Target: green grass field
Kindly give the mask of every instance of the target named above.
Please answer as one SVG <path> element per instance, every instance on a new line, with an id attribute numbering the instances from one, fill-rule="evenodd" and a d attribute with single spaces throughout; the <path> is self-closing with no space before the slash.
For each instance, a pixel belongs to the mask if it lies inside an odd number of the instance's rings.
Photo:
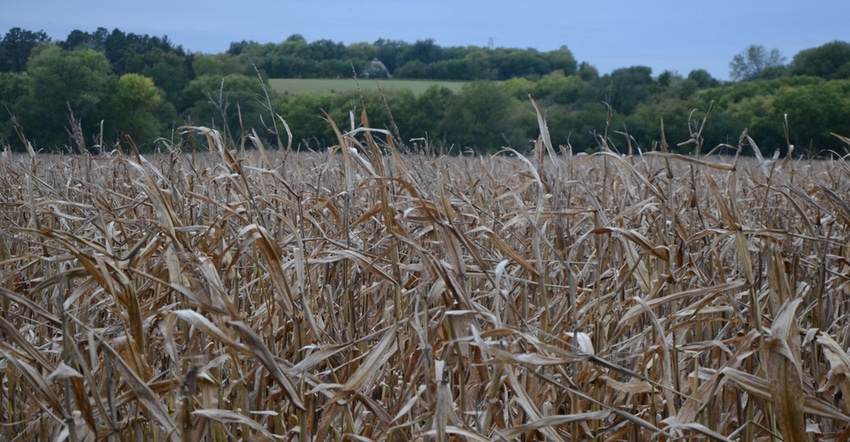
<path id="1" fill-rule="evenodd" d="M 272 87 L 279 93 L 289 95 L 295 95 L 306 92 L 320 94 L 328 92 L 342 92 L 357 89 L 357 83 L 353 78 L 339 79 L 313 79 L 280 78 L 269 80 Z M 432 85 L 444 86 L 457 93 L 468 82 L 458 81 L 416 80 L 381 79 L 376 83 L 376 79 L 359 79 L 360 89 L 367 90 L 377 90 L 379 84 L 383 91 L 407 89 L 418 95 L 426 91 Z"/>

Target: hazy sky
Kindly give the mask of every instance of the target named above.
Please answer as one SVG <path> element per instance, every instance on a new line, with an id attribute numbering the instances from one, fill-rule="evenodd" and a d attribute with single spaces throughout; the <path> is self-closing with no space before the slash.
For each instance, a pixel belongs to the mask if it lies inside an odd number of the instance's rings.
<path id="1" fill-rule="evenodd" d="M 140 34 L 165 35 L 188 51 L 210 53 L 225 52 L 233 41 L 279 42 L 297 32 L 310 42 L 324 38 L 343 43 L 372 42 L 381 38 L 412 42 L 432 38 L 441 46 L 487 46 L 491 37 L 496 46 L 552 50 L 566 44 L 578 61 L 587 61 L 605 73 L 617 68 L 638 65 L 651 66 L 654 76 L 668 69 L 686 75 L 693 69 L 705 69 L 718 79 L 728 79 L 728 62 L 751 43 L 779 49 L 789 62 L 796 52 L 835 40 L 850 41 L 850 0 L 785 0 L 763 1 L 735 0 L 694 1 L 684 0 L 605 0 L 601 1 L 547 0 L 507 1 L 423 0 L 407 2 L 386 0 L 261 1 L 257 0 L 155 0 L 130 2 L 119 0 L 3 0 L 0 33 L 15 26 L 34 31 L 43 30 L 55 40 L 64 40 L 74 28 L 89 32 L 102 27 Z"/>

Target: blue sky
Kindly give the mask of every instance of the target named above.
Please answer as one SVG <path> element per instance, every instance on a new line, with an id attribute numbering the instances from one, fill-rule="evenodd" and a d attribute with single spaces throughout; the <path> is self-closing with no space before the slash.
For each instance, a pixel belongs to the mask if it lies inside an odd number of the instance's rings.
<path id="1" fill-rule="evenodd" d="M 566 44 L 578 61 L 587 61 L 605 73 L 617 68 L 638 65 L 651 66 L 655 75 L 669 69 L 685 75 L 694 69 L 705 69 L 718 79 L 728 79 L 728 62 L 751 43 L 779 49 L 789 62 L 796 52 L 835 40 L 850 41 L 850 0 L 772 1 L 725 0 L 704 1 L 636 0 L 579 1 L 575 0 L 491 0 L 486 2 L 458 0 L 431 0 L 411 2 L 380 0 L 261 1 L 257 0 L 151 0 L 143 2 L 80 0 L 3 0 L 0 33 L 12 27 L 44 31 L 55 40 L 63 40 L 74 28 L 89 32 L 101 27 L 142 34 L 165 35 L 188 51 L 210 53 L 225 52 L 232 41 L 280 42 L 293 33 L 303 34 L 308 41 L 327 39 L 347 44 L 384 38 L 410 42 L 432 38 L 441 46 L 487 46 L 491 37 L 496 46 L 552 50 Z"/>

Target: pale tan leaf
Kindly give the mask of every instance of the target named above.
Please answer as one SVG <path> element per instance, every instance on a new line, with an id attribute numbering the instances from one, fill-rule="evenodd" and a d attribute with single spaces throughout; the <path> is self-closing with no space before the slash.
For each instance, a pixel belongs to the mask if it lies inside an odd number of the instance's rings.
<path id="1" fill-rule="evenodd" d="M 804 398 L 800 357 L 801 351 L 801 340 L 797 325 L 795 313 L 802 299 L 798 298 L 784 304 L 778 313 L 771 328 L 771 336 L 766 345 L 768 351 L 767 366 L 767 379 L 771 387 L 773 405 L 784 440 L 789 441 L 807 441 L 805 429 L 804 408 Z"/>
<path id="2" fill-rule="evenodd" d="M 648 393 L 652 392 L 654 388 L 648 381 L 644 381 L 621 382 L 606 376 L 600 376 L 611 388 L 624 393 L 633 394 Z"/>
<path id="3" fill-rule="evenodd" d="M 303 401 L 294 386 L 275 359 L 271 352 L 256 333 L 244 323 L 240 321 L 228 321 L 228 324 L 238 331 L 246 342 L 247 347 L 253 353 L 284 389 L 294 406 L 300 409 L 305 409 Z"/>
<path id="4" fill-rule="evenodd" d="M 508 439 L 516 439 L 526 433 L 546 427 L 556 427 L 579 421 L 606 420 L 611 416 L 611 411 L 606 410 L 604 411 L 588 412 L 584 413 L 565 415 L 558 415 L 546 416 L 526 424 L 514 427 L 500 432 L 501 437 Z"/>
<path id="5" fill-rule="evenodd" d="M 365 384 L 367 380 L 378 374 L 380 368 L 397 350 L 397 338 L 396 333 L 398 326 L 397 324 L 387 328 L 382 339 L 375 346 L 370 349 L 368 355 L 357 369 L 346 381 L 342 389 L 345 392 L 352 392 L 357 390 Z"/>
<path id="6" fill-rule="evenodd" d="M 51 382 L 55 380 L 62 380 L 72 378 L 81 378 L 83 377 L 81 373 L 71 367 L 67 365 L 61 360 L 56 367 L 45 379 L 47 382 Z"/>
<path id="7" fill-rule="evenodd" d="M 720 372 L 726 378 L 749 393 L 764 400 L 772 400 L 772 395 L 766 380 L 742 371 L 730 368 L 725 368 Z M 843 421 L 844 422 L 850 422 L 850 416 L 845 415 L 838 409 L 834 406 L 814 396 L 806 395 L 804 398 L 804 412 L 810 414 Z"/>
<path id="8" fill-rule="evenodd" d="M 236 349 L 242 352 L 250 352 L 250 350 L 244 345 L 236 341 L 208 319 L 199 313 L 193 310 L 184 309 L 184 310 L 173 311 L 175 315 L 180 318 L 211 335 L 223 343 Z"/>
<path id="9" fill-rule="evenodd" d="M 247 425 L 268 440 L 275 440 L 273 439 L 284 440 L 288 438 L 281 435 L 274 435 L 259 423 L 241 414 L 229 410 L 215 409 L 202 409 L 194 410 L 191 414 L 224 423 L 231 423 Z M 243 437 L 247 436 L 243 434 Z"/>
<path id="10" fill-rule="evenodd" d="M 176 425 L 169 414 L 164 402 L 151 390 L 150 386 L 141 380 L 138 376 L 127 364 L 124 360 L 111 346 L 102 341 L 101 347 L 105 352 L 109 354 L 122 376 L 122 380 L 128 385 L 129 390 L 133 391 L 136 396 L 146 408 L 156 422 L 170 434 L 173 441 L 180 441 L 181 431 L 180 427 Z"/>
<path id="11" fill-rule="evenodd" d="M 20 359 L 8 352 L 0 350 L 0 354 L 18 368 L 21 372 L 38 394 L 46 399 L 49 405 L 53 408 L 53 412 L 60 414 L 64 414 L 64 409 L 59 398 L 54 390 L 47 385 L 46 381 L 41 375 L 37 369 L 26 362 Z"/>
<path id="12" fill-rule="evenodd" d="M 830 372 L 831 376 L 830 381 L 837 383 L 842 393 L 845 403 L 850 399 L 850 359 L 842 348 L 833 338 L 821 330 L 817 337 L 817 341 L 821 346 L 823 353 L 830 365 Z M 819 390 L 825 392 L 826 385 Z"/>

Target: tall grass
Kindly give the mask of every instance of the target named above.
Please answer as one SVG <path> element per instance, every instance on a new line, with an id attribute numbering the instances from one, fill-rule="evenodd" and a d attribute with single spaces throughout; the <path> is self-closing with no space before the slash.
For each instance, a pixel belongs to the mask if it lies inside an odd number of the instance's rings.
<path id="1" fill-rule="evenodd" d="M 850 437 L 847 298 L 850 291 L 850 169 L 844 161 L 735 160 L 714 156 L 695 158 L 659 153 L 625 157 L 607 151 L 588 156 L 555 151 L 544 131 L 531 157 L 508 151 L 489 157 L 401 156 L 379 130 L 338 131 L 339 145 L 322 153 L 237 152 L 228 150 L 214 130 L 184 127 L 186 134 L 200 135 L 211 152 L 194 154 L 84 156 L 5 156 L 0 163 L 0 421 L 4 440 L 502 440 L 824 440 Z M 741 147 L 755 144 L 742 136 Z"/>

